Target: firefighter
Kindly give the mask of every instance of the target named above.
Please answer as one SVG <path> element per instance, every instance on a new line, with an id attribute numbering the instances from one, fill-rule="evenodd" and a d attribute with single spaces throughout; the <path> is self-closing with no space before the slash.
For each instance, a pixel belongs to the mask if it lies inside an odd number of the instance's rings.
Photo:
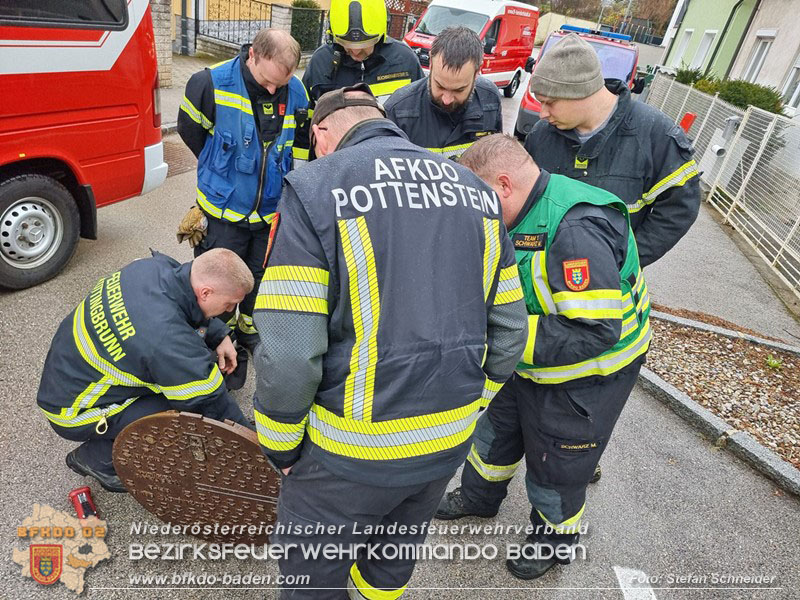
<path id="1" fill-rule="evenodd" d="M 236 351 L 229 337 L 230 329 L 216 316 L 231 310 L 255 285 L 250 271 L 243 261 L 228 249 L 213 249 L 185 265 L 157 252 L 150 258 L 138 260 L 98 281 L 87 297 L 60 324 L 46 358 L 37 397 L 38 405 L 59 437 L 83 443 L 66 456 L 67 465 L 78 474 L 95 478 L 105 489 L 114 492 L 126 492 L 112 465 L 113 440 L 127 425 L 144 416 L 171 409 L 200 413 L 218 420 L 228 419 L 252 428 L 226 390 L 222 376 L 236 369 Z"/>
<path id="2" fill-rule="evenodd" d="M 326 92 L 361 82 L 368 84 L 373 94 L 383 101 L 395 91 L 412 82 L 423 78 L 424 74 L 415 53 L 406 45 L 387 36 L 387 12 L 384 0 L 332 0 L 330 8 L 330 42 L 322 45 L 314 52 L 303 76 L 303 82 L 309 91 L 313 104 Z"/>
<path id="3" fill-rule="evenodd" d="M 572 33 L 562 39 L 541 58 L 531 78 L 530 89 L 541 104 L 540 120 L 526 138 L 525 147 L 539 166 L 555 174 L 562 174 L 612 192 L 627 204 L 642 268 L 656 262 L 683 237 L 697 218 L 700 202 L 699 177 L 691 145 L 681 129 L 660 111 L 642 102 L 634 102 L 626 83 L 615 79 L 604 80 L 598 55 L 589 43 Z M 601 473 L 599 465 L 592 481 L 600 480 Z"/>
<path id="4" fill-rule="evenodd" d="M 503 132 L 502 111 L 500 94 L 495 84 L 479 75 L 483 57 L 483 45 L 476 33 L 465 27 L 448 27 L 435 38 L 431 50 L 430 74 L 427 79 L 417 81 L 395 92 L 385 105 L 388 117 L 404 131 L 412 142 L 431 151 L 455 160 L 476 140 L 489 134 Z"/>
<path id="5" fill-rule="evenodd" d="M 696 219 L 700 203 L 699 179 L 691 145 L 681 129 L 660 111 L 644 103 L 633 101 L 626 83 L 615 79 L 604 80 L 596 52 L 588 42 L 572 32 L 543 55 L 531 77 L 530 90 L 541 104 L 540 120 L 526 137 L 525 147 L 539 166 L 555 174 L 562 174 L 612 192 L 627 204 L 642 268 L 656 262 L 684 236 Z"/>
<path id="6" fill-rule="evenodd" d="M 517 465 L 525 458 L 527 495 L 532 504 L 530 519 L 534 529 L 521 556 L 507 560 L 507 567 L 518 579 L 538 578 L 555 564 L 569 562 L 579 537 L 588 483 L 638 376 L 650 339 L 648 294 L 625 204 L 613 194 L 537 167 L 520 143 L 509 135 L 492 135 L 474 144 L 459 161 L 479 175 L 497 192 L 514 247 L 528 312 L 528 336 L 521 363 L 478 422 L 459 487 L 446 495 L 436 513 L 438 519 L 455 519 L 467 516 L 491 517 L 496 515 Z"/>
<path id="7" fill-rule="evenodd" d="M 178 117 L 178 133 L 198 159 L 197 205 L 202 212 L 195 210 L 196 219 L 207 218 L 207 233 L 194 248 L 195 257 L 212 248 L 228 248 L 238 254 L 250 268 L 256 281 L 260 281 L 271 222 L 281 190 L 283 176 L 292 169 L 295 133 L 307 117 L 308 95 L 300 80 L 292 75 L 300 60 L 300 46 L 286 31 L 266 29 L 258 33 L 251 44 L 244 45 L 237 57 L 194 74 L 188 81 Z M 235 312 L 221 316 L 235 329 L 237 341 L 252 351 L 259 338 L 251 319 L 256 293 L 254 289 L 238 307 L 238 319 Z M 306 150 L 301 153 L 301 158 L 308 158 Z"/>
<path id="8" fill-rule="evenodd" d="M 255 318 L 262 339 L 255 356 L 257 377 L 255 407 L 258 436 L 264 452 L 284 473 L 277 517 L 278 524 L 302 524 L 303 533 L 279 532 L 271 540 L 288 548 L 279 564 L 282 575 L 309 575 L 309 588 L 338 588 L 284 591 L 283 598 L 346 598 L 345 585 L 356 598 L 398 598 L 415 567 L 413 557 L 391 557 L 392 546 L 421 543 L 447 483 L 465 458 L 476 418 L 513 371 L 524 345 L 526 316 L 512 247 L 503 225 L 497 195 L 469 170 L 411 144 L 385 114 L 365 84 L 324 94 L 315 108 L 311 134 L 318 159 L 289 177 L 281 200 L 278 227 L 257 300 Z M 329 544 L 346 549 L 351 544 L 370 544 L 382 559 L 369 556 L 308 559 L 289 544 Z"/>

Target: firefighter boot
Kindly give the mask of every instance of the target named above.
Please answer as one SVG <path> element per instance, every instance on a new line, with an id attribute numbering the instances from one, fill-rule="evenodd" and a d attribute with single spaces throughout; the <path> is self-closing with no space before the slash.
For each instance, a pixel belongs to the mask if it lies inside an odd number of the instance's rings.
<path id="1" fill-rule="evenodd" d="M 506 564 L 507 568 L 512 575 L 523 580 L 530 580 L 538 578 L 545 574 L 551 568 L 557 564 L 559 564 L 557 560 L 553 558 L 528 558 L 523 555 L 516 558 L 506 560 Z M 531 544 L 526 544 L 525 547 L 531 547 Z"/>
<path id="2" fill-rule="evenodd" d="M 435 518 L 442 520 L 452 520 L 470 516 L 474 516 L 484 518 L 490 518 L 496 516 L 498 511 L 484 510 L 480 510 L 471 508 L 463 495 L 460 487 L 459 487 L 448 493 L 442 498 L 435 514 Z"/>
<path id="3" fill-rule="evenodd" d="M 110 446 L 107 452 L 95 452 L 93 447 L 101 440 L 89 440 L 66 455 L 66 463 L 69 468 L 80 475 L 93 477 L 105 489 L 110 492 L 121 493 L 128 493 L 114 469 L 110 454 Z M 108 454 L 107 461 L 103 461 L 98 455 L 104 455 Z M 85 459 L 86 455 L 94 458 Z"/>

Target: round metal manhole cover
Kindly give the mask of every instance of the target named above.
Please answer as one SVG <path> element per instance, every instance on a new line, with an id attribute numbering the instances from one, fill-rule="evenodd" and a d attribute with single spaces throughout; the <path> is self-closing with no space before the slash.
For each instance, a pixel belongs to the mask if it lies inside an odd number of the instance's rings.
<path id="1" fill-rule="evenodd" d="M 256 433 L 238 424 L 223 423 L 194 414 L 169 411 L 141 418 L 128 426 L 117 436 L 113 448 L 113 462 L 119 476 L 131 495 L 147 510 L 163 521 L 175 525 L 196 526 L 185 531 L 206 540 L 223 543 L 268 544 L 267 532 L 275 521 L 280 484 L 279 475 L 261 452 Z"/>

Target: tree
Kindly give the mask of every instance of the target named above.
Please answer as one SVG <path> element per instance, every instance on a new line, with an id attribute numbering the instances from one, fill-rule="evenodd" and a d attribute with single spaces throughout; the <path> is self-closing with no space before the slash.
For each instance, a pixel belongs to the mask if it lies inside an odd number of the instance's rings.
<path id="1" fill-rule="evenodd" d="M 636 0 L 632 10 L 632 14 L 639 18 L 648 19 L 652 24 L 656 32 L 663 33 L 666 29 L 678 0 Z"/>

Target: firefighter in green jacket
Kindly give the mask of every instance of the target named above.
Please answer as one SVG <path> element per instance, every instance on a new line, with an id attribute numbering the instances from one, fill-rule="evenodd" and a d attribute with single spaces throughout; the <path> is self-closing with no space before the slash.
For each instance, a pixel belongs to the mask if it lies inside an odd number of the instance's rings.
<path id="1" fill-rule="evenodd" d="M 527 494 L 532 504 L 531 519 L 534 529 L 521 556 L 506 561 L 511 574 L 523 579 L 536 579 L 557 563 L 570 563 L 579 534 L 588 484 L 636 380 L 650 342 L 649 300 L 625 204 L 613 194 L 577 181 L 539 169 L 519 142 L 509 136 L 495 134 L 477 142 L 459 160 L 479 175 L 498 193 L 503 209 L 503 217 L 514 246 L 529 319 L 527 343 L 515 374 L 503 387 L 478 423 L 459 487 L 445 496 L 435 516 L 443 520 L 470 516 L 491 517 L 496 515 L 518 463 L 525 457 Z"/>

